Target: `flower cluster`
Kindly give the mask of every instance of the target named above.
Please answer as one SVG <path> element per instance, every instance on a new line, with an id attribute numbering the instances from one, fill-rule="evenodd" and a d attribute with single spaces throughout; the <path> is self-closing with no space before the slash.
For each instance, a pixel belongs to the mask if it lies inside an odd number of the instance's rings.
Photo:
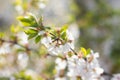
<path id="1" fill-rule="evenodd" d="M 69 37 L 70 33 L 68 31 L 66 32 L 68 36 L 68 40 L 70 40 L 64 43 L 64 41 L 60 38 L 59 37 L 54 39 L 55 38 L 51 39 L 53 38 L 47 36 L 42 39 L 41 42 L 43 44 L 47 47 L 49 53 L 53 55 L 59 55 L 63 54 L 64 55 L 68 53 L 70 51 L 72 50 L 70 49 L 74 49 L 74 46 L 73 39 L 70 35 Z"/>
<path id="2" fill-rule="evenodd" d="M 24 17 L 20 17 L 18 18 L 25 27 L 27 25 L 24 23 L 30 24 L 28 25 L 28 29 L 29 30 L 25 31 L 27 35 L 31 38 L 35 38 L 35 41 L 38 42 L 40 41 L 43 45 L 47 48 L 49 55 L 53 55 L 57 57 L 56 61 L 56 68 L 55 66 L 56 71 L 55 80 L 69 80 L 67 79 L 75 80 L 79 79 L 86 80 L 103 80 L 103 77 L 102 79 L 101 75 L 104 71 L 103 70 L 100 66 L 98 60 L 99 54 L 97 53 L 95 53 L 91 50 L 90 49 L 86 50 L 85 48 L 81 48 L 80 52 L 77 53 L 74 49 L 74 39 L 71 34 L 69 30 L 68 31 L 68 26 L 66 25 L 58 29 L 45 27 L 42 22 L 42 20 L 39 20 L 39 23 L 38 21 L 35 17 L 34 15 L 30 14 L 29 15 Z M 29 20 L 31 23 L 31 24 L 28 22 Z"/>
<path id="3" fill-rule="evenodd" d="M 71 80 L 77 80 L 77 78 L 79 78 L 83 80 L 103 80 L 101 77 L 102 72 L 103 74 L 103 70 L 104 69 L 100 68 L 98 61 L 99 54 L 97 53 L 95 53 L 91 52 L 90 54 L 86 56 L 86 58 L 79 57 L 75 55 L 74 55 L 70 57 L 68 57 L 68 74 L 67 75 L 71 78 L 73 79 Z"/>
<path id="4" fill-rule="evenodd" d="M 75 46 L 74 48 L 75 40 L 70 32 L 68 28 L 69 28 L 68 25 L 65 25 L 59 28 L 54 27 L 50 27 L 43 25 L 43 21 L 42 17 L 38 18 L 34 15 L 31 13 L 25 13 L 30 10 L 28 9 L 34 7 L 38 7 L 42 9 L 45 8 L 45 0 L 38 0 L 34 1 L 34 0 L 27 1 L 21 0 L 22 1 L 16 0 L 17 2 L 15 3 L 16 7 L 16 9 L 21 15 L 23 14 L 26 16 L 20 16 L 16 18 L 20 21 L 20 23 L 19 25 L 24 28 L 25 32 L 24 30 L 25 33 L 21 32 L 16 33 L 16 30 L 15 31 L 13 27 L 11 30 L 17 34 L 14 36 L 13 40 L 7 41 L 6 41 L 2 39 L 0 41 L 0 54 L 3 54 L 12 52 L 12 50 L 11 46 L 15 48 L 16 49 L 16 53 L 20 53 L 17 56 L 17 62 L 20 67 L 20 68 L 24 69 L 27 67 L 29 58 L 28 54 L 30 49 L 29 50 L 28 43 L 28 39 L 33 39 L 34 37 L 35 43 L 40 43 L 45 46 L 49 55 L 54 56 L 56 57 L 55 64 L 55 73 L 54 80 L 103 80 L 105 79 L 101 76 L 104 72 L 104 70 L 100 67 L 98 59 L 99 57 L 99 53 L 95 53 L 90 49 L 86 49 L 82 47 L 81 46 L 80 51 L 75 51 Z M 24 72 L 22 72 L 22 74 L 26 74 L 26 76 L 33 76 L 37 75 L 36 77 L 31 80 L 39 80 L 35 78 L 39 76 L 32 70 L 28 70 Z M 120 80 L 120 74 L 116 74 L 110 79 L 113 80 Z M 18 73 L 18 77 L 21 77 L 20 73 L 19 75 Z M 76 37 L 78 37 L 78 35 L 73 35 Z M 28 6 L 23 6 L 23 5 L 27 5 Z M 24 76 L 22 75 L 22 77 L 26 77 Z M 29 80 L 27 79 L 25 78 L 25 80 Z M 44 79 L 47 80 L 49 79 Z M 79 33 L 78 31 L 77 33 Z M 34 10 L 33 11 L 34 13 Z"/>

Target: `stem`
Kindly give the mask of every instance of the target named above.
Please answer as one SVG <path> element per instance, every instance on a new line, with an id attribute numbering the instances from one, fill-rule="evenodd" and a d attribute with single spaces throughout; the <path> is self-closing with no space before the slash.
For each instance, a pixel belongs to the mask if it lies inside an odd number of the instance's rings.
<path id="1" fill-rule="evenodd" d="M 77 52 L 73 49 L 70 47 L 70 48 L 75 55 L 77 55 Z"/>
<path id="2" fill-rule="evenodd" d="M 113 75 L 109 73 L 105 72 L 101 75 L 106 76 L 113 77 Z"/>
<path id="3" fill-rule="evenodd" d="M 22 44 L 17 43 L 17 41 L 8 40 L 10 41 L 0 38 L 0 41 L 10 43 L 16 45 L 17 45 L 23 48 L 27 51 L 32 50 L 36 52 L 39 52 L 37 50 L 30 48 L 29 48 L 26 46 L 20 45 Z"/>

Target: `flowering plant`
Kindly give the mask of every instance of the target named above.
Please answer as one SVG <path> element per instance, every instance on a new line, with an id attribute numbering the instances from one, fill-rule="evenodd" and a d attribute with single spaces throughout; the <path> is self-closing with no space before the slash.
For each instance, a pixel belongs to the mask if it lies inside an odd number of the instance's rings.
<path id="1" fill-rule="evenodd" d="M 18 65 L 20 66 L 20 70 L 24 70 L 22 71 L 13 77 L 15 80 L 17 79 L 30 80 L 103 80 L 105 79 L 101 76 L 105 74 L 110 75 L 111 78 L 112 76 L 111 80 L 120 80 L 120 76 L 119 74 L 113 75 L 106 73 L 104 71 L 99 64 L 98 57 L 99 59 L 99 53 L 95 53 L 94 51 L 90 49 L 86 49 L 82 47 L 81 47 L 79 51 L 75 51 L 75 45 L 74 47 L 75 41 L 73 40 L 75 40 L 68 28 L 69 28 L 69 25 L 65 25 L 59 28 L 53 27 L 49 27 L 44 25 L 43 23 L 43 19 L 42 17 L 38 18 L 38 17 L 31 13 L 26 12 L 29 11 L 29 7 L 39 7 L 43 8 L 46 6 L 42 3 L 43 4 L 38 5 L 39 0 L 36 0 L 36 2 L 33 2 L 34 0 L 31 2 L 24 2 L 24 0 L 20 0 L 23 2 L 17 2 L 16 7 L 16 8 L 20 14 L 21 15 L 17 17 L 17 21 L 18 19 L 20 23 L 15 27 L 13 26 L 11 26 L 11 30 L 14 34 L 15 33 L 10 39 L 11 40 L 5 40 L 2 36 L 0 39 L 0 52 L 1 54 L 10 53 L 12 52 L 13 54 L 18 53 Z M 33 51 L 37 53 L 36 49 L 31 48 L 28 39 L 34 39 L 35 44 L 39 43 L 45 47 L 45 52 L 47 52 L 43 55 L 41 56 L 50 56 L 55 57 L 55 69 L 54 73 L 55 75 L 51 78 L 49 78 L 43 75 L 43 74 L 40 76 L 38 75 L 34 72 L 30 70 L 26 71 L 24 71 L 28 64 L 29 56 L 32 52 Z M 42 50 L 42 48 L 39 49 Z M 30 6 L 25 6 L 28 5 Z M 24 30 L 24 34 L 23 32 Z"/>

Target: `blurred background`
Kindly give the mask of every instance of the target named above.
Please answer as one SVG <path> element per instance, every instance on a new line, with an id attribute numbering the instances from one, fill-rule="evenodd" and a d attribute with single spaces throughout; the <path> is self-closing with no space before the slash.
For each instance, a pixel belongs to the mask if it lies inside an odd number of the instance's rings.
<path id="1" fill-rule="evenodd" d="M 99 52 L 100 54 L 100 63 L 103 68 L 104 68 L 105 72 L 112 73 L 116 73 L 120 72 L 120 4 L 120 0 L 45 0 L 47 1 L 43 4 L 40 4 L 41 9 L 38 9 L 39 11 L 40 12 L 30 11 L 40 16 L 41 14 L 44 18 L 44 24 L 50 26 L 54 26 L 59 27 L 65 24 L 69 24 L 71 28 L 70 29 L 73 34 L 74 32 L 74 36 L 76 39 L 76 50 L 78 50 L 81 46 L 86 48 L 90 48 L 94 50 L 95 52 Z M 8 33 L 11 25 L 13 24 L 17 24 L 16 17 L 16 15 L 18 15 L 13 4 L 16 1 L 14 0 L 0 0 L 0 32 L 4 32 Z M 1 78 L 0 80 L 10 80 L 1 77 L 9 76 L 8 77 L 15 72 L 17 72 L 15 68 L 15 64 L 10 65 L 12 64 L 8 61 L 15 61 L 11 59 L 18 55 L 6 55 L 0 54 L 0 74 Z M 29 63 L 29 68 L 35 71 L 41 70 L 40 69 L 41 63 L 44 63 L 44 59 L 40 60 L 39 59 L 39 58 L 34 59 L 36 60 L 31 60 L 35 62 L 32 63 Z M 23 60 L 23 58 L 27 61 L 26 55 L 20 55 L 22 58 Z M 46 69 L 50 72 L 51 71 L 50 68 Z M 33 59 L 36 56 L 32 55 L 31 55 Z M 52 68 L 52 65 L 48 64 L 45 64 L 51 66 Z M 47 62 L 49 63 L 49 60 L 45 62 Z M 36 65 L 33 66 L 33 63 Z M 6 37 L 8 36 L 10 35 L 6 35 Z M 13 79 L 11 78 L 11 80 L 15 80 Z M 25 63 L 21 64 L 24 65 L 24 64 Z"/>

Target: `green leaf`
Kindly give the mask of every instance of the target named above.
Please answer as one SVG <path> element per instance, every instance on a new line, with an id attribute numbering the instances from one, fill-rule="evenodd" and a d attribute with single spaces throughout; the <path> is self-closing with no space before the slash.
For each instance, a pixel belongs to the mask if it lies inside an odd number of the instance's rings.
<path id="1" fill-rule="evenodd" d="M 64 40 L 67 40 L 67 32 L 66 32 L 68 28 L 68 25 L 64 25 L 64 27 L 63 25 L 60 31 L 61 38 Z"/>
<path id="2" fill-rule="evenodd" d="M 46 29 L 50 30 L 52 28 L 48 26 L 45 26 L 45 30 Z"/>
<path id="3" fill-rule="evenodd" d="M 4 37 L 6 35 L 4 33 L 0 32 L 0 38 Z"/>
<path id="4" fill-rule="evenodd" d="M 37 27 L 40 25 L 38 24 L 34 15 L 30 13 L 29 13 L 25 16 L 20 16 L 16 18 L 22 23 L 23 27 L 24 26 Z"/>
<path id="5" fill-rule="evenodd" d="M 16 33 L 20 31 L 21 30 L 23 29 L 19 26 L 16 26 L 12 25 L 11 24 L 10 29 L 12 33 Z"/>
<path id="6" fill-rule="evenodd" d="M 31 33 L 28 37 L 28 39 L 32 39 L 33 38 L 38 34 L 36 33 L 32 34 Z"/>
<path id="7" fill-rule="evenodd" d="M 41 36 L 37 36 L 35 39 L 35 43 L 37 43 L 41 40 Z"/>
<path id="8" fill-rule="evenodd" d="M 91 53 L 91 49 L 89 49 L 91 48 L 87 49 L 87 55 Z"/>
<path id="9" fill-rule="evenodd" d="M 81 47 L 81 49 L 80 49 L 83 54 L 84 58 L 85 57 L 89 54 L 91 53 L 91 49 L 87 49 L 87 51 L 85 48 Z"/>
<path id="10" fill-rule="evenodd" d="M 62 39 L 65 40 L 67 39 L 67 35 L 66 31 L 64 31 L 60 33 Z"/>
<path id="11" fill-rule="evenodd" d="M 85 48 L 81 47 L 81 49 L 80 49 L 84 56 L 85 58 L 87 56 L 87 52 Z"/>
<path id="12" fill-rule="evenodd" d="M 38 33 L 38 31 L 34 29 L 29 29 L 25 31 L 24 31 L 27 35 L 32 34 Z"/>
<path id="13" fill-rule="evenodd" d="M 63 27 L 62 25 L 61 32 L 63 31 L 66 31 L 68 29 L 68 25 L 64 25 Z"/>

